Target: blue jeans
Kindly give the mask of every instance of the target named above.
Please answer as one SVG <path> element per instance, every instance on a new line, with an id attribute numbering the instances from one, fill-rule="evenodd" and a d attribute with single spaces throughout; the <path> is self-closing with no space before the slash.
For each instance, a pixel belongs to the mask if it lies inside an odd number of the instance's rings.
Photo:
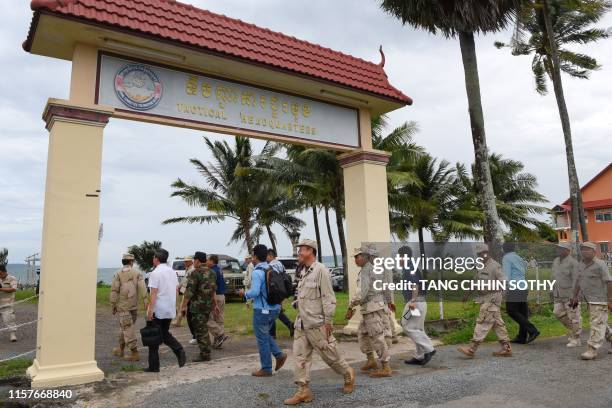
<path id="1" fill-rule="evenodd" d="M 283 354 L 274 339 L 270 335 L 270 328 L 277 318 L 279 313 L 279 310 L 270 310 L 268 314 L 263 314 L 261 309 L 254 309 L 253 318 L 253 327 L 257 342 L 260 357 L 261 369 L 268 372 L 272 373 L 272 360 L 271 356 L 279 357 Z"/>

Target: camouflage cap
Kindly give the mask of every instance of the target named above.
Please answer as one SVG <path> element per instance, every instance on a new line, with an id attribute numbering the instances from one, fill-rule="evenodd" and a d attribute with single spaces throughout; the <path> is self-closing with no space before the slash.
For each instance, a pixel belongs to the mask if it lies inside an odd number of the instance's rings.
<path id="1" fill-rule="evenodd" d="M 303 240 L 299 242 L 297 246 L 299 247 L 302 246 L 307 246 L 317 250 L 317 241 L 309 239 L 303 239 Z"/>
<path id="2" fill-rule="evenodd" d="M 583 247 L 589 248 L 595 251 L 597 250 L 597 245 L 595 243 L 591 242 L 584 242 L 580 244 L 581 249 Z"/>
<path id="3" fill-rule="evenodd" d="M 568 242 L 560 242 L 556 244 L 556 246 L 564 249 L 569 250 L 571 251 L 572 247 L 572 243 Z"/>
<path id="4" fill-rule="evenodd" d="M 483 243 L 476 243 L 475 247 L 475 251 L 478 255 L 478 253 L 487 252 L 489 251 L 489 247 L 487 244 Z"/>
<path id="5" fill-rule="evenodd" d="M 129 253 L 124 253 L 122 256 L 122 260 L 135 260 L 134 255 L 133 255 Z"/>
<path id="6" fill-rule="evenodd" d="M 354 249 L 352 257 L 353 256 L 354 257 L 361 254 L 372 256 L 376 256 L 378 255 L 378 251 L 374 245 L 372 244 L 368 244 L 366 245 L 362 245 L 361 247 L 357 248 Z"/>

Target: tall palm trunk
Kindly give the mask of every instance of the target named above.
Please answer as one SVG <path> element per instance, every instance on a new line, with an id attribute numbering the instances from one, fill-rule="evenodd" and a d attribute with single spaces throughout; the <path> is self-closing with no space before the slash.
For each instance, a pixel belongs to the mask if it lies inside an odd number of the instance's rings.
<path id="1" fill-rule="evenodd" d="M 245 234 L 245 242 L 247 249 L 248 254 L 252 254 L 252 252 L 254 245 L 253 238 L 251 234 L 251 226 L 250 219 L 247 217 L 241 217 L 240 221 Z"/>
<path id="2" fill-rule="evenodd" d="M 317 246 L 317 258 L 319 262 L 322 262 L 321 245 L 318 217 L 317 209 L 316 205 L 313 205 L 312 208 L 313 216 Z"/>
<path id="3" fill-rule="evenodd" d="M 424 230 L 422 227 L 418 227 L 419 250 L 419 252 L 418 257 L 424 257 L 425 255 L 424 234 Z M 427 273 L 427 272 L 425 267 L 423 265 L 422 270 L 425 277 Z"/>
<path id="4" fill-rule="evenodd" d="M 346 241 L 342 216 L 342 204 L 341 193 L 338 191 L 333 198 L 333 204 L 334 210 L 336 217 L 336 223 L 338 232 L 340 248 L 341 249 L 344 277 L 343 282 L 345 291 L 349 290 L 348 289 L 348 270 Z"/>
<path id="5" fill-rule="evenodd" d="M 272 248 L 277 255 L 278 255 L 275 241 L 274 236 L 269 225 L 264 226 L 266 227 L 267 232 L 271 245 Z"/>
<path id="6" fill-rule="evenodd" d="M 503 241 L 503 234 L 496 206 L 496 201 L 491 176 L 482 107 L 474 36 L 473 32 L 460 32 L 459 37 L 465 77 L 465 83 L 467 94 L 472 135 L 474 148 L 477 186 L 484 215 L 484 233 L 485 241 L 491 244 L 492 255 L 496 258 L 501 254 L 501 245 Z"/>
<path id="7" fill-rule="evenodd" d="M 329 207 L 325 204 L 324 208 L 327 231 L 331 247 L 334 260 L 334 266 L 336 267 L 338 266 L 336 249 L 332 233 L 330 225 L 329 216 Z"/>
<path id="8" fill-rule="evenodd" d="M 585 221 L 583 203 L 574 159 L 571 130 L 569 116 L 564 96 L 559 61 L 557 45 L 554 36 L 550 11 L 549 0 L 541 0 L 546 33 L 550 49 L 550 55 L 552 62 L 552 80 L 562 126 L 565 143 L 571 206 L 571 230 L 572 238 L 578 246 L 578 226 L 580 226 L 583 241 L 588 241 L 588 236 Z"/>

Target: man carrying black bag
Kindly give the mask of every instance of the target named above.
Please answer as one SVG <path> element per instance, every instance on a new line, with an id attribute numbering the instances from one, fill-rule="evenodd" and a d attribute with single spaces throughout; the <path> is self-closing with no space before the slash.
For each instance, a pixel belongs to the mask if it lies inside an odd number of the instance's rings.
<path id="1" fill-rule="evenodd" d="M 172 349 L 178 360 L 179 367 L 183 367 L 186 361 L 186 356 L 183 347 L 172 335 L 169 331 L 171 321 L 176 315 L 176 298 L 178 290 L 178 279 L 175 272 L 167 265 L 168 253 L 165 249 L 159 248 L 155 253 L 153 260 L 155 268 L 150 275 L 148 284 L 151 294 L 151 298 L 147 314 L 147 326 L 151 322 L 160 328 L 161 341 Z M 159 372 L 160 367 L 159 358 L 159 342 L 146 340 L 143 336 L 143 341 L 149 341 L 149 354 L 148 359 L 149 367 L 144 370 L 146 372 Z"/>

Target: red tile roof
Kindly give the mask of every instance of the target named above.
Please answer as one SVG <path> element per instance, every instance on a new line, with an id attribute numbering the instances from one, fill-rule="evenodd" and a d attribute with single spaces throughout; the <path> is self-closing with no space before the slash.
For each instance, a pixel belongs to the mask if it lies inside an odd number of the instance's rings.
<path id="1" fill-rule="evenodd" d="M 583 202 L 584 209 L 598 209 L 612 207 L 612 198 L 608 199 L 596 200 L 591 201 L 587 201 Z M 560 204 L 554 208 L 559 208 L 567 212 L 571 212 L 571 204 Z"/>
<path id="2" fill-rule="evenodd" d="M 146 35 L 176 42 L 211 52 L 260 64 L 327 81 L 357 90 L 375 94 L 405 104 L 411 104 L 412 100 L 390 84 L 383 68 L 384 63 L 376 64 L 280 33 L 172 0 L 31 0 L 31 8 L 37 12 L 51 13 L 117 28 L 126 29 Z M 34 33 L 32 29 L 24 45 L 25 51 L 30 51 Z"/>

